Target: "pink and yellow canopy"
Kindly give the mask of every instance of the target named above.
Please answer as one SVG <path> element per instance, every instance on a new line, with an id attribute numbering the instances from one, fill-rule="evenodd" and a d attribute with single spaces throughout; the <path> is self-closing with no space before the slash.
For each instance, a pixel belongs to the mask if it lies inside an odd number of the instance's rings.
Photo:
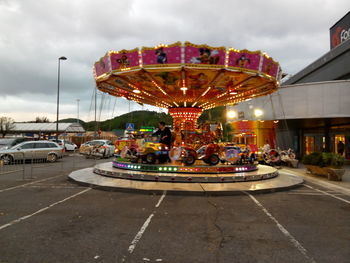
<path id="1" fill-rule="evenodd" d="M 219 106 L 237 103 L 253 97 L 266 95 L 272 93 L 277 89 L 282 72 L 279 64 L 266 54 L 259 51 L 252 51 L 221 47 L 211 47 L 207 45 L 197 45 L 187 42 L 179 42 L 169 45 L 163 44 L 153 47 L 136 48 L 132 50 L 110 51 L 94 64 L 94 72 L 97 88 L 102 91 L 114 96 L 124 97 L 129 100 L 144 104 L 148 104 L 164 108 L 193 108 L 208 109 Z"/>

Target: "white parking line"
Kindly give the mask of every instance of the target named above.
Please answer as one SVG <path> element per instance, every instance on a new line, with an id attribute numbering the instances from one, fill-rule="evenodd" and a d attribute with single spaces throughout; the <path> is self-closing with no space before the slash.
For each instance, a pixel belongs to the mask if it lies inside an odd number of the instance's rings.
<path id="1" fill-rule="evenodd" d="M 258 207 L 260 207 L 263 212 L 274 222 L 275 222 L 280 231 L 286 236 L 289 240 L 298 250 L 307 260 L 308 262 L 312 263 L 316 263 L 316 262 L 313 258 L 309 256 L 307 250 L 290 234 L 287 229 L 282 226 L 278 221 L 262 204 L 253 196 L 247 192 L 243 192 L 246 194 L 251 198 Z"/>
<path id="2" fill-rule="evenodd" d="M 313 193 L 299 192 L 301 193 L 295 192 L 296 193 L 290 192 L 292 193 L 286 193 L 289 195 L 304 195 L 317 196 L 321 196 L 324 194 L 320 193 L 317 193 L 313 192 Z M 337 195 L 343 195 L 341 194 L 334 194 Z"/>
<path id="3" fill-rule="evenodd" d="M 317 189 L 309 185 L 305 184 L 303 185 L 309 188 L 324 194 L 325 195 L 327 195 L 339 200 L 340 200 L 346 203 L 350 204 L 350 201 L 343 198 L 339 197 L 335 195 L 319 189 Z"/>
<path id="4" fill-rule="evenodd" d="M 158 208 L 163 200 L 166 194 L 166 192 L 165 190 L 159 200 L 155 206 L 155 208 Z"/>
<path id="5" fill-rule="evenodd" d="M 134 249 L 136 248 L 136 244 L 139 242 L 150 223 L 155 213 L 155 211 L 154 210 L 146 220 L 132 241 L 128 249 L 128 250 L 130 254 L 133 253 Z M 158 208 L 162 202 L 166 194 L 166 192 L 165 190 L 155 206 L 155 208 Z"/>
<path id="6" fill-rule="evenodd" d="M 292 175 L 298 177 L 302 177 L 306 180 L 304 181 L 310 182 L 319 186 L 332 190 L 342 193 L 346 195 L 350 196 L 350 189 L 322 180 L 309 176 L 306 175 L 306 174 L 299 171 L 292 170 L 284 168 L 283 169 L 282 173 L 283 172 L 287 174 Z M 289 173 L 284 172 L 284 171 L 288 171 Z"/>
<path id="7" fill-rule="evenodd" d="M 8 188 L 2 189 L 0 189 L 0 193 L 11 190 L 27 186 L 28 185 L 29 185 L 42 182 L 47 181 L 51 179 L 53 179 L 64 175 L 57 175 L 59 176 L 55 176 L 39 180 L 24 184 Z"/>
<path id="8" fill-rule="evenodd" d="M 15 224 L 27 219 L 31 217 L 47 210 L 55 206 L 71 199 L 82 194 L 87 192 L 88 191 L 92 189 L 90 188 L 88 188 L 84 190 L 68 197 L 64 199 L 54 203 L 33 213 L 19 218 L 12 221 L 4 225 L 0 226 L 0 230 L 2 230 Z"/>

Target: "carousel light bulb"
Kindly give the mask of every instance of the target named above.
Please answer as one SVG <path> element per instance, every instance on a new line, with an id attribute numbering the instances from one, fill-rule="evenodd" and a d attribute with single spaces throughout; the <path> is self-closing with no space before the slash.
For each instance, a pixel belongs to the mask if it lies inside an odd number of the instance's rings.
<path id="1" fill-rule="evenodd" d="M 141 91 L 137 89 L 134 89 L 133 92 L 137 94 L 141 93 Z"/>

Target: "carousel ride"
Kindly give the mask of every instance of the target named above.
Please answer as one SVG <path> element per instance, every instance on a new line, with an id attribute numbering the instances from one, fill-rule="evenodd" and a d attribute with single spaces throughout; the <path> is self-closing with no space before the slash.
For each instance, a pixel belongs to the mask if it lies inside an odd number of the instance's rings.
<path id="1" fill-rule="evenodd" d="M 251 151 L 230 144 L 221 142 L 222 129 L 219 123 L 215 133 L 210 132 L 210 124 L 204 124 L 198 128 L 197 120 L 203 111 L 219 106 L 232 105 L 256 97 L 270 94 L 277 90 L 282 73 L 279 64 L 266 54 L 260 51 L 239 50 L 231 48 L 177 42 L 169 45 L 161 44 L 157 46 L 137 48 L 131 50 L 109 51 L 94 64 L 94 75 L 97 88 L 104 93 L 134 101 L 140 104 L 147 104 L 167 109 L 173 120 L 173 142 L 171 147 L 155 142 L 143 142 L 135 147 L 125 147 L 118 158 L 113 161 L 113 168 L 95 167 L 94 172 L 100 175 L 131 180 L 143 180 L 175 182 L 227 182 L 259 180 L 275 177 L 279 174 L 275 169 L 262 169 L 257 166 Z"/>

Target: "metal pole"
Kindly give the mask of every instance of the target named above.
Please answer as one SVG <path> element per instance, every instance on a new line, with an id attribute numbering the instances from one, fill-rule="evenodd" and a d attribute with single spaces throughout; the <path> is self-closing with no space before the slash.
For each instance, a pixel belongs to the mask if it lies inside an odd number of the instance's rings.
<path id="1" fill-rule="evenodd" d="M 60 61 L 63 60 L 67 60 L 67 58 L 63 56 L 58 59 L 58 74 L 57 91 L 57 104 L 56 121 L 56 140 L 58 140 L 58 128 L 59 112 L 59 103 L 60 81 Z"/>
<path id="2" fill-rule="evenodd" d="M 56 121 L 56 142 L 58 139 L 58 128 L 59 112 L 59 94 L 60 88 L 59 90 L 60 84 L 60 57 L 58 60 L 58 74 L 57 95 L 57 104 Z"/>

